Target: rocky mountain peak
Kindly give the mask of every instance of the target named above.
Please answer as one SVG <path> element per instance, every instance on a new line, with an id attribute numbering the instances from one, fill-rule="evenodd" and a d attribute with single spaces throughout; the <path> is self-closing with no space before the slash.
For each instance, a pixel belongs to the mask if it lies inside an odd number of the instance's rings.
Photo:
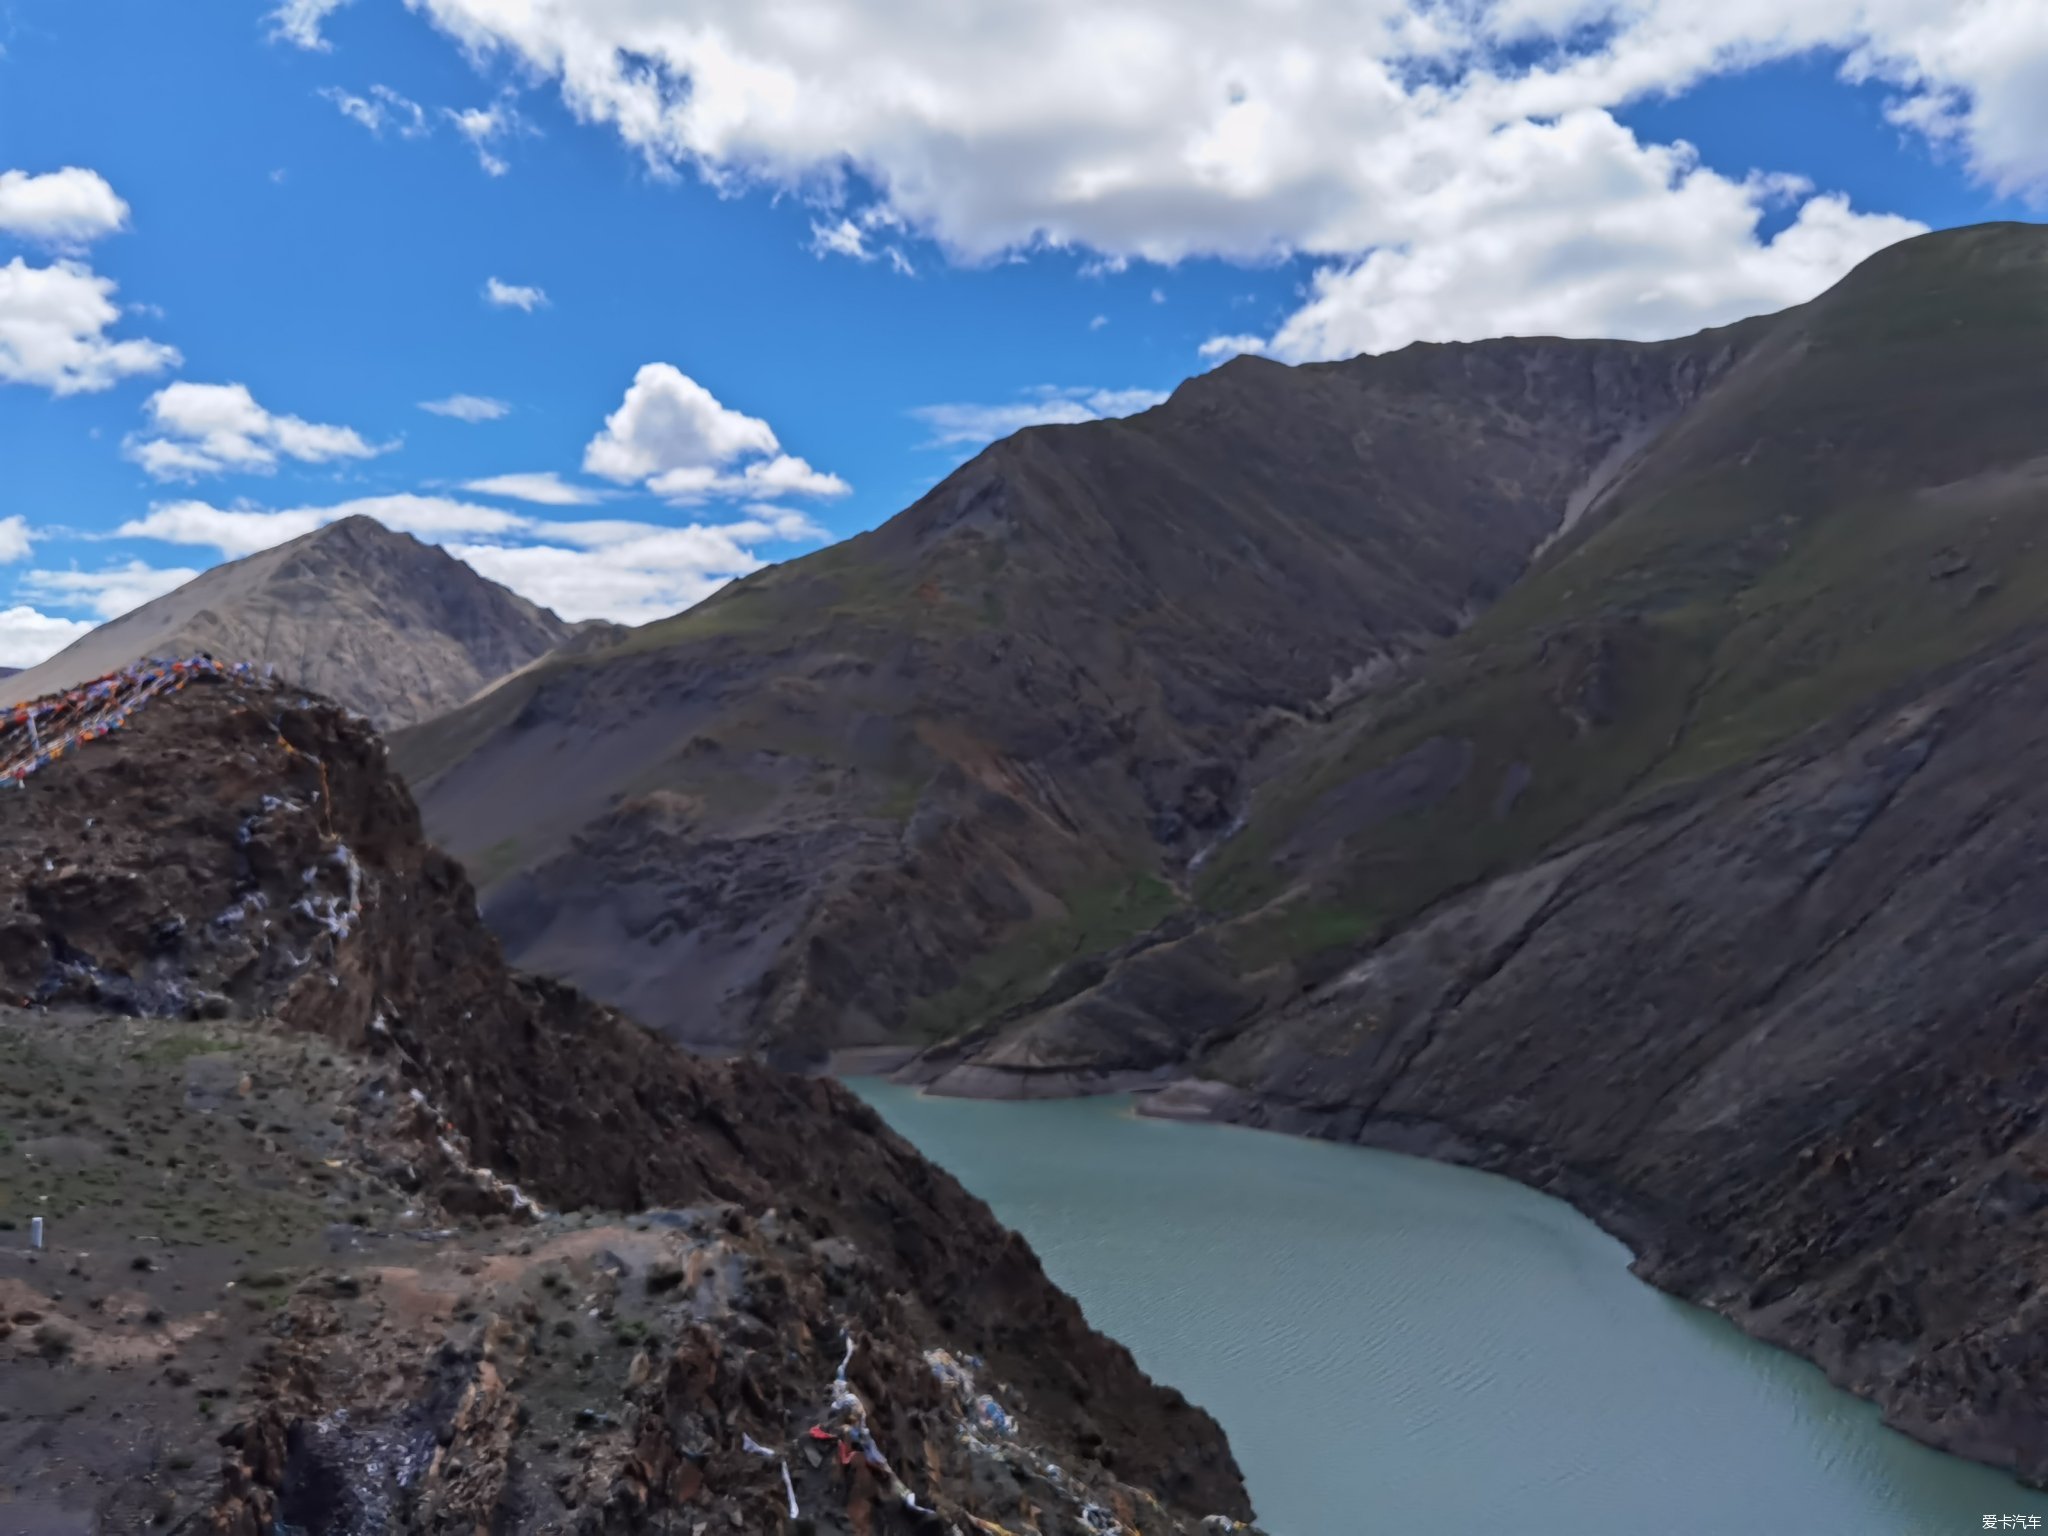
<path id="1" fill-rule="evenodd" d="M 279 675 L 331 695 L 389 728 L 414 723 L 461 704 L 490 683 L 543 656 L 577 628 L 482 576 L 446 551 L 362 516 L 351 516 L 266 551 L 210 569 L 182 587 L 94 630 L 52 659 L 8 681 L 5 692 L 13 699 L 32 697 L 100 675 L 146 656 L 205 652 L 274 667 Z"/>

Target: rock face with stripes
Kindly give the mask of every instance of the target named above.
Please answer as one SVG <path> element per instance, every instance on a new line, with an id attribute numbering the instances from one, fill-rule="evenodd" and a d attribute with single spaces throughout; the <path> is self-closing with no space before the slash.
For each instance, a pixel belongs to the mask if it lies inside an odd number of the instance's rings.
<path id="1" fill-rule="evenodd" d="M 36 1456 L 0 1459 L 0 1505 L 51 1531 L 142 1528 L 183 1518 L 236 1536 L 465 1530 L 859 1532 L 1086 1530 L 1193 1536 L 1207 1516 L 1249 1517 L 1242 1481 L 1216 1424 L 1092 1330 L 1018 1237 L 837 1084 L 693 1058 L 565 986 L 509 972 L 459 865 L 423 841 L 416 811 L 374 734 L 340 708 L 261 678 L 203 672 L 0 796 L 0 1105 L 0 1410 Z M 28 1211 L 46 1218 L 46 1250 L 25 1251 Z"/>
<path id="2" fill-rule="evenodd" d="M 576 633 L 578 628 L 487 579 L 444 551 L 359 516 L 340 521 L 270 550 L 208 570 L 178 589 L 88 633 L 57 656 L 0 682 L 0 701 L 13 702 L 66 689 L 144 659 L 200 653 L 274 668 L 281 677 L 334 698 L 389 729 L 412 724 L 459 705 L 493 682 L 527 665 Z"/>

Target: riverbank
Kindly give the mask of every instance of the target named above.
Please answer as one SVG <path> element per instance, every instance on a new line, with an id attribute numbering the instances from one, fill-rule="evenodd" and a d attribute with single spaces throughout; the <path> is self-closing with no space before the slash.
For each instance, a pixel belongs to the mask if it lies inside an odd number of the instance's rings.
<path id="1" fill-rule="evenodd" d="M 1983 1513 L 2048 1512 L 2048 1501 L 1989 1469 L 1937 1452 L 1882 1427 L 1872 1406 L 1831 1387 L 1812 1366 L 1630 1277 L 1626 1247 L 1562 1202 L 1485 1172 L 1298 1136 L 1259 1136 L 1231 1124 L 1187 1124 L 1137 1116 L 1128 1097 L 1000 1102 L 930 1097 L 893 1083 L 853 1084 L 896 1129 L 990 1203 L 1101 1328 L 1129 1346 L 1147 1373 L 1183 1391 L 1225 1425 L 1266 1530 L 1285 1536 L 1511 1527 L 1521 1536 L 1725 1536 L 1734 1531 L 1815 1536 L 1978 1529 Z"/>
<path id="2" fill-rule="evenodd" d="M 2021 1466 L 2010 1453 L 2012 1417 L 2025 1417 L 2038 1427 L 2040 1408 L 2024 1382 L 1995 1429 L 1925 1413 L 1918 1401 L 1892 1392 L 1893 1364 L 1846 1347 L 1843 1332 L 1789 1298 L 1753 1305 L 1759 1287 L 1728 1254 L 1717 1264 L 1701 1262 L 1701 1235 L 1676 1214 L 1660 1212 L 1612 1185 L 1587 1177 L 1539 1149 L 1490 1141 L 1443 1122 L 1370 1116 L 1357 1109 L 1314 1109 L 1273 1100 L 1222 1082 L 1185 1078 L 1136 1099 L 1135 1114 L 1176 1122 L 1232 1125 L 1387 1151 L 1498 1174 L 1569 1204 L 1631 1250 L 1630 1272 L 1668 1295 L 1711 1312 L 1762 1343 L 1782 1349 L 1818 1367 L 1833 1386 L 1874 1404 L 1886 1426 L 1939 1451 L 1986 1465 L 2036 1489 L 2048 1486 L 2039 1466 Z"/>

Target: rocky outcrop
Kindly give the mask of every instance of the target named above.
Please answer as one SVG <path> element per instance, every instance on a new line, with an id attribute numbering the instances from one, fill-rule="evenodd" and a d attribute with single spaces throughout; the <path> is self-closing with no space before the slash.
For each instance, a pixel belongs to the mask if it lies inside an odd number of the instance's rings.
<path id="1" fill-rule="evenodd" d="M 713 1520 L 739 1529 L 900 1532 L 1019 1527 L 1191 1532 L 1205 1515 L 1248 1516 L 1242 1484 L 1214 1421 L 1144 1375 L 1047 1280 L 1027 1246 L 834 1082 L 783 1077 L 750 1061 L 698 1061 L 560 984 L 508 973 L 459 866 L 429 845 L 377 739 L 343 710 L 280 687 L 206 676 L 10 791 L 0 827 L 0 983 L 28 1010 L 0 1020 L 7 1084 L 28 1100 L 22 1169 L 8 1169 L 0 1279 L 65 1342 L 8 1404 L 46 1444 L 36 1463 L 7 1461 L 15 1499 L 57 1512 L 135 1510 L 167 1491 L 187 1510 L 206 1481 L 216 1530 L 344 1532 L 447 1529 L 661 1531 Z M 44 1346 L 17 1322 L 0 1341 L 0 1380 L 22 1381 Z M 183 1422 L 163 1405 L 203 1370 L 206 1414 Z M 40 1255 L 21 1248 L 26 1207 L 49 1215 L 54 1243 Z M 134 1278 L 132 1303 L 103 1296 L 109 1272 Z M 68 1469 L 96 1453 L 106 1474 L 82 1487 Z"/>
<path id="2" fill-rule="evenodd" d="M 208 570 L 182 587 L 88 633 L 51 659 L 6 680 L 0 700 L 12 703 L 70 687 L 147 658 L 202 653 L 273 668 L 282 677 L 335 698 L 387 729 L 413 724 L 456 706 L 577 635 L 580 629 L 492 582 L 444 551 L 355 515 L 269 550 Z"/>

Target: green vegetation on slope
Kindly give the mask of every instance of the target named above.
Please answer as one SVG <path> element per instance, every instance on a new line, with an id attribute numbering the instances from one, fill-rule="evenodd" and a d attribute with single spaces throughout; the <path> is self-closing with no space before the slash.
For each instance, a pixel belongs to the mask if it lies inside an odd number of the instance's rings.
<path id="1" fill-rule="evenodd" d="M 1591 520 L 1467 632 L 1433 655 L 1407 685 L 1367 702 L 1262 795 L 1246 828 L 1205 870 L 1197 892 L 1208 911 L 1257 915 L 1235 927 L 1235 947 L 1248 965 L 1359 946 L 1451 891 L 1525 861 L 1629 797 L 1749 761 L 1818 723 L 2048 615 L 2048 247 L 2048 231 L 2011 224 L 1928 238 L 1885 252 L 1816 303 L 1782 318 L 1766 343 L 1652 450 Z M 1429 744 L 1455 744 L 1459 765 L 1389 807 L 1373 787 L 1409 768 Z"/>
<path id="2" fill-rule="evenodd" d="M 1065 914 L 1026 925 L 1001 944 L 976 958 L 956 986 L 912 1005 L 910 1021 L 912 1035 L 922 1040 L 939 1040 L 996 1015 L 1033 995 L 1067 960 L 1112 949 L 1151 928 L 1180 907 L 1180 899 L 1169 885 L 1155 876 L 1144 874 L 1096 884 L 1068 895 Z"/>

